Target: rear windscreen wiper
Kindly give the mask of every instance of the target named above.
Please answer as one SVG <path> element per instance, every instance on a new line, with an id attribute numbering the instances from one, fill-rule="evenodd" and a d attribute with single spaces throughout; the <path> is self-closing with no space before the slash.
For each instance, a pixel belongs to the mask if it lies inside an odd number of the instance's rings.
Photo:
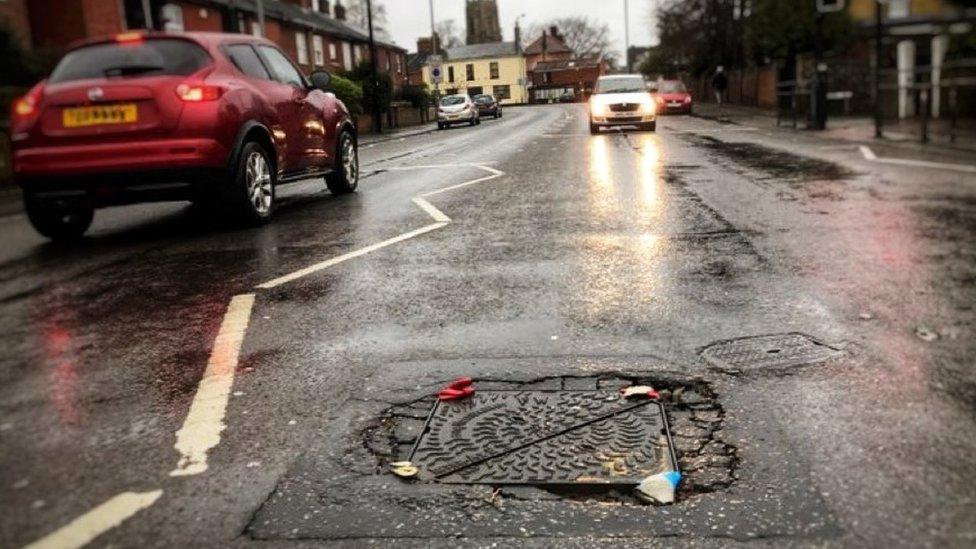
<path id="1" fill-rule="evenodd" d="M 124 76 L 165 70 L 165 67 L 156 65 L 125 65 L 127 66 L 110 67 L 103 70 L 103 74 L 107 77 L 116 76 Z"/>

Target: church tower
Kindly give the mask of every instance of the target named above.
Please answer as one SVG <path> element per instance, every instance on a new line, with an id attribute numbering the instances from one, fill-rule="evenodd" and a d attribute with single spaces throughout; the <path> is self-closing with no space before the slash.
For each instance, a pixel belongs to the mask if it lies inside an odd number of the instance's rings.
<path id="1" fill-rule="evenodd" d="M 467 36 L 466 41 L 468 45 L 502 41 L 498 11 L 496 0 L 466 0 L 466 14 Z"/>

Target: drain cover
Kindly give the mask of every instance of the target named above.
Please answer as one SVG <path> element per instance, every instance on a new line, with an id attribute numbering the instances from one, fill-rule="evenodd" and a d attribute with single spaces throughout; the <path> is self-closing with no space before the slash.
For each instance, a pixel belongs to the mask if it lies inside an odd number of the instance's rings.
<path id="1" fill-rule="evenodd" d="M 460 401 L 438 402 L 432 411 L 426 426 L 413 451 L 411 460 L 420 470 L 419 478 L 446 483 L 497 484 L 636 484 L 651 474 L 677 470 L 663 407 L 658 402 L 650 400 L 624 400 L 616 393 L 597 391 L 479 391 L 474 397 Z"/>
<path id="2" fill-rule="evenodd" d="M 702 353 L 702 357 L 712 365 L 722 370 L 738 372 L 771 368 L 793 367 L 822 362 L 843 356 L 841 351 L 820 342 L 804 334 L 793 333 L 753 337 L 717 343 L 706 348 Z"/>

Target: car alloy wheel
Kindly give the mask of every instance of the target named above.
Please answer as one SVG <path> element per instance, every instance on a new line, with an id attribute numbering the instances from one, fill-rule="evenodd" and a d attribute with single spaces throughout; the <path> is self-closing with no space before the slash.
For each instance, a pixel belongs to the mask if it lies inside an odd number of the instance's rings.
<path id="1" fill-rule="evenodd" d="M 269 165 L 264 155 L 257 151 L 251 151 L 246 159 L 245 173 L 248 197 L 254 209 L 261 217 L 270 213 L 273 197 L 273 185 Z"/>
<path id="2" fill-rule="evenodd" d="M 358 182 L 359 172 L 358 152 L 352 139 L 346 136 L 341 147 L 341 159 L 343 172 L 347 181 L 352 182 Z"/>

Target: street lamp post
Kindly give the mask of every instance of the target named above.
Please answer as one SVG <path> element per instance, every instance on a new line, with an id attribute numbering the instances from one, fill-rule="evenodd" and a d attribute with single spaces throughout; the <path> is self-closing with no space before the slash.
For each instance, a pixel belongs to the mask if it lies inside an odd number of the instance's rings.
<path id="1" fill-rule="evenodd" d="M 256 0 L 256 8 L 259 26 L 260 32 L 262 37 L 266 36 L 265 21 L 265 17 L 264 4 L 263 0 Z"/>
<path id="2" fill-rule="evenodd" d="M 883 29 L 882 12 L 884 2 L 880 0 L 875 1 L 875 13 L 874 60 L 872 86 L 874 106 L 875 138 L 883 138 L 883 133 L 882 129 L 883 119 L 881 89 L 881 73 Z"/>
<path id="3" fill-rule="evenodd" d="M 373 105 L 374 129 L 377 133 L 382 133 L 382 118 L 381 107 L 379 103 L 379 79 L 378 72 L 377 53 L 374 34 L 372 4 L 370 0 L 366 0 L 369 37 L 371 68 L 371 73 L 373 81 L 372 91 L 373 95 L 372 100 Z"/>
<path id="4" fill-rule="evenodd" d="M 626 65 L 626 72 L 631 72 L 630 63 L 630 49 L 629 26 L 629 0 L 624 0 L 624 8 L 625 42 L 625 50 L 624 61 Z"/>

